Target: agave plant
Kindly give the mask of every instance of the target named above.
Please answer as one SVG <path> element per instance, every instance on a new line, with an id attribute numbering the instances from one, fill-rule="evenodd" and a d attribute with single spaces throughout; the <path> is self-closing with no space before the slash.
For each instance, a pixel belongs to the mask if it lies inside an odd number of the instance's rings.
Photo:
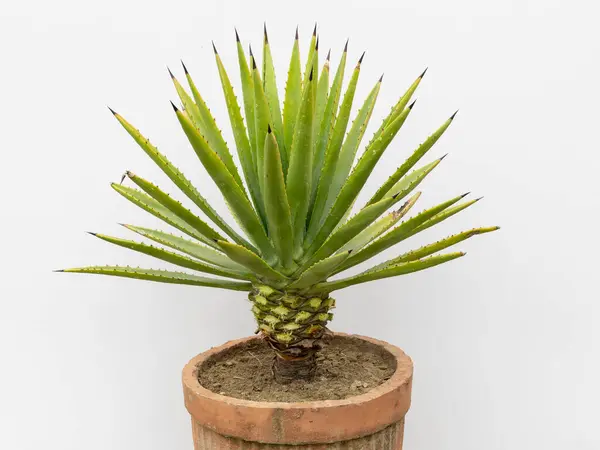
<path id="1" fill-rule="evenodd" d="M 311 377 L 315 367 L 315 356 L 336 302 L 329 294 L 349 286 L 419 271 L 462 257 L 464 252 L 438 253 L 472 236 L 493 231 L 498 227 L 474 228 L 405 253 L 352 276 L 329 278 L 366 261 L 398 243 L 453 216 L 479 200 L 461 202 L 465 195 L 458 195 L 403 220 L 421 196 L 413 191 L 444 157 L 412 170 L 451 125 L 455 112 L 401 164 L 358 211 L 353 205 L 376 165 L 409 116 L 415 103 L 410 101 L 426 72 L 422 72 L 396 103 L 371 138 L 360 157 L 356 158 L 383 81 L 379 78 L 350 124 L 351 112 L 364 54 L 358 61 L 342 96 L 348 45 L 347 41 L 334 75 L 330 78 L 330 53 L 319 71 L 319 42 L 315 26 L 305 64 L 302 69 L 297 30 L 291 55 L 282 107 L 276 84 L 276 74 L 265 27 L 261 70 L 251 50 L 248 61 L 236 30 L 244 116 L 216 47 L 214 53 L 241 168 L 241 175 L 219 128 L 184 64 L 189 91 L 169 72 L 183 107 L 172 106 L 179 122 L 198 158 L 221 192 L 245 237 L 224 221 L 180 170 L 127 120 L 110 110 L 128 133 L 184 194 L 207 216 L 203 219 L 156 185 L 129 171 L 125 175 L 137 188 L 113 182 L 113 189 L 130 201 L 189 237 L 128 224 L 124 227 L 160 245 L 155 245 L 94 233 L 100 239 L 216 278 L 184 272 L 116 266 L 94 266 L 64 270 L 70 272 L 99 274 L 170 283 L 247 291 L 259 329 L 275 352 L 274 374 L 279 381 Z"/>

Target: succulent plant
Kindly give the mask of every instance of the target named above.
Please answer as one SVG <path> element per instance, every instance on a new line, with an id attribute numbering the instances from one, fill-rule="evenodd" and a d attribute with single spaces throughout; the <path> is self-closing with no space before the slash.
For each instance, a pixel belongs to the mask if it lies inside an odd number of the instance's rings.
<path id="1" fill-rule="evenodd" d="M 189 91 L 169 72 L 183 107 L 172 106 L 177 118 L 198 158 L 221 192 L 244 236 L 223 220 L 185 175 L 120 114 L 110 110 L 129 134 L 192 203 L 206 215 L 204 219 L 149 181 L 129 171 L 125 175 L 137 188 L 114 182 L 111 186 L 123 197 L 188 236 L 130 225 L 124 227 L 154 242 L 155 245 L 94 233 L 100 239 L 215 278 L 186 272 L 115 266 L 96 266 L 68 269 L 64 272 L 92 273 L 169 283 L 247 291 L 258 328 L 275 351 L 274 374 L 279 381 L 311 377 L 315 366 L 315 353 L 331 319 L 335 301 L 329 294 L 352 285 L 420 271 L 464 256 L 464 252 L 438 253 L 472 236 L 493 231 L 498 227 L 474 228 L 400 255 L 352 276 L 329 278 L 366 261 L 398 243 L 449 218 L 478 201 L 461 202 L 465 195 L 458 195 L 405 219 L 421 195 L 414 190 L 444 157 L 412 170 L 451 125 L 455 112 L 399 166 L 359 210 L 354 203 L 382 155 L 393 141 L 413 109 L 412 97 L 426 72 L 419 75 L 397 102 L 370 139 L 360 157 L 356 158 L 383 80 L 379 78 L 350 124 L 350 118 L 363 57 L 358 61 L 342 96 L 348 45 L 347 41 L 335 73 L 331 78 L 329 53 L 319 73 L 319 39 L 314 29 L 304 70 L 302 66 L 297 30 L 289 64 L 283 106 L 276 85 L 276 74 L 265 27 L 261 71 L 251 50 L 248 61 L 236 30 L 244 115 L 217 50 L 213 47 L 241 170 L 240 174 L 229 147 L 184 64 Z"/>

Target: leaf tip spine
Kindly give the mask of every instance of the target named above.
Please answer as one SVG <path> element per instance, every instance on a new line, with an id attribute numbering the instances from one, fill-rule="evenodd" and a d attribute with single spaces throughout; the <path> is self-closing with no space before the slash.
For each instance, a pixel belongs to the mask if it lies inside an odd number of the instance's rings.
<path id="1" fill-rule="evenodd" d="M 329 62 L 330 60 L 331 53 L 331 49 L 330 48 L 326 57 L 326 62 Z"/>
<path id="2" fill-rule="evenodd" d="M 366 51 L 364 51 L 360 58 L 358 62 L 358 65 L 362 64 L 363 59 L 366 53 Z"/>
<path id="3" fill-rule="evenodd" d="M 188 75 L 189 73 L 186 66 L 185 65 L 183 61 L 184 60 L 180 60 L 185 74 Z"/>
<path id="4" fill-rule="evenodd" d="M 213 49 L 215 55 L 218 55 L 218 52 L 215 45 L 214 41 L 211 41 Z"/>
<path id="5" fill-rule="evenodd" d="M 349 38 L 347 38 L 344 48 L 343 52 L 346 53 L 347 53 L 349 41 Z"/>
<path id="6" fill-rule="evenodd" d="M 381 83 L 383 79 L 384 75 L 385 74 L 382 74 L 379 79 L 378 82 L 379 83 Z"/>
<path id="7" fill-rule="evenodd" d="M 471 192 L 469 192 L 471 191 L 467 192 L 461 195 L 460 197 L 461 199 L 469 195 Z"/>
<path id="8" fill-rule="evenodd" d="M 87 233 L 93 236 L 97 236 L 97 233 L 88 231 L 85 233 Z"/>
<path id="9" fill-rule="evenodd" d="M 428 68 L 427 66 L 421 74 L 420 74 L 419 78 L 422 79 L 425 75 L 428 70 Z"/>
<path id="10" fill-rule="evenodd" d="M 295 35 L 295 40 L 298 40 L 299 38 L 298 26 L 297 24 Z"/>
<path id="11" fill-rule="evenodd" d="M 454 120 L 455 117 L 459 111 L 458 108 L 452 115 L 449 120 Z"/>
<path id="12" fill-rule="evenodd" d="M 234 27 L 235 34 L 236 38 L 236 42 L 238 42 L 239 44 L 240 40 L 239 35 L 237 30 L 238 29 Z"/>
<path id="13" fill-rule="evenodd" d="M 445 158 L 447 157 L 449 153 L 444 154 L 442 157 L 441 157 L 437 160 L 441 162 L 444 158 Z"/>
<path id="14" fill-rule="evenodd" d="M 173 81 L 175 78 L 175 77 L 169 67 L 167 65 L 167 69 L 170 76 Z"/>
<path id="15" fill-rule="evenodd" d="M 265 20 L 263 28 L 264 38 L 264 43 L 268 45 L 269 44 L 268 37 L 267 29 L 266 25 L 266 21 Z"/>
<path id="16" fill-rule="evenodd" d="M 412 110 L 417 100 L 416 98 L 408 107 L 409 110 Z"/>
<path id="17" fill-rule="evenodd" d="M 315 36 L 316 36 L 317 30 L 317 22 L 315 22 L 314 29 L 312 35 Z"/>
<path id="18" fill-rule="evenodd" d="M 117 116 L 117 114 L 111 107 L 107 106 L 107 107 L 111 113 L 115 116 Z"/>

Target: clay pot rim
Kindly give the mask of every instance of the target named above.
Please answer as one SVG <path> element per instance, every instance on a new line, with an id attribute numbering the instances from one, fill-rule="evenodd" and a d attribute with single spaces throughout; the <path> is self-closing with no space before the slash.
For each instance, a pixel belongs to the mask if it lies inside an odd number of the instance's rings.
<path id="1" fill-rule="evenodd" d="M 374 399 L 406 383 L 412 376 L 412 360 L 399 348 L 389 343 L 366 336 L 339 332 L 334 332 L 334 336 L 355 338 L 360 339 L 381 347 L 393 356 L 394 361 L 398 362 L 404 360 L 410 364 L 410 373 L 403 373 L 397 366 L 393 374 L 388 380 L 364 393 L 343 399 L 300 402 L 269 402 L 241 399 L 216 393 L 202 386 L 198 379 L 198 369 L 208 359 L 224 351 L 245 343 L 261 339 L 261 336 L 252 336 L 228 341 L 221 345 L 210 349 L 192 358 L 184 368 L 182 376 L 184 385 L 198 396 L 226 403 L 232 406 L 241 406 L 246 408 L 267 409 L 281 408 L 286 409 L 299 409 L 316 408 L 320 409 L 335 408 L 340 406 L 360 404 Z"/>

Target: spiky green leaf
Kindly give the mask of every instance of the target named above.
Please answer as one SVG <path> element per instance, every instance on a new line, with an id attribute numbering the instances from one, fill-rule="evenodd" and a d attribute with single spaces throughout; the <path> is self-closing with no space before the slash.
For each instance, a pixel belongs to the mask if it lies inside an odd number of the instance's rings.
<path id="1" fill-rule="evenodd" d="M 268 105 L 270 111 L 271 123 L 280 150 L 283 167 L 287 169 L 288 163 L 287 154 L 285 144 L 283 123 L 280 103 L 276 80 L 275 70 L 265 24 L 264 32 L 263 53 L 263 86 Z"/>
<path id="2" fill-rule="evenodd" d="M 217 248 L 216 244 L 201 234 L 192 226 L 174 214 L 168 209 L 144 192 L 116 183 L 112 183 L 111 187 L 129 201 L 177 229 L 202 242 L 210 246 Z"/>
<path id="3" fill-rule="evenodd" d="M 240 107 L 236 98 L 228 75 L 219 55 L 215 54 L 216 61 L 233 133 L 239 158 L 252 201 L 263 222 L 266 220 L 255 165 L 252 153 L 252 149 L 240 111 Z"/>
<path id="4" fill-rule="evenodd" d="M 500 227 L 481 227 L 461 232 L 411 251 L 405 253 L 399 256 L 384 262 L 369 270 L 378 270 L 399 264 L 421 259 L 428 256 L 443 250 L 458 243 L 468 239 L 474 236 L 491 232 L 498 230 Z"/>
<path id="5" fill-rule="evenodd" d="M 288 269 L 292 267 L 293 263 L 293 232 L 292 227 L 291 214 L 286 191 L 285 181 L 277 141 L 271 131 L 266 136 L 264 153 L 265 165 L 265 181 L 264 179 L 265 193 L 264 198 L 271 239 L 272 239 L 275 249 L 284 268 Z"/>
<path id="6" fill-rule="evenodd" d="M 396 198 L 390 197 L 384 199 L 378 203 L 365 208 L 349 220 L 330 236 L 320 248 L 310 248 L 306 254 L 311 257 L 302 267 L 309 266 L 329 256 L 338 250 L 372 223 L 396 202 Z"/>
<path id="7" fill-rule="evenodd" d="M 187 177 L 176 167 L 145 137 L 119 114 L 114 113 L 115 117 L 132 137 L 140 147 L 184 194 L 222 230 L 237 243 L 252 248 L 249 243 L 227 224 L 218 214 L 207 201 L 198 191 Z"/>
<path id="8" fill-rule="evenodd" d="M 241 271 L 246 269 L 223 254 L 211 248 L 173 234 L 162 231 L 127 224 L 123 224 L 124 227 L 138 234 L 151 240 L 179 251 L 202 261 L 218 266 L 234 270 Z"/>
<path id="9" fill-rule="evenodd" d="M 251 283 L 208 278 L 194 275 L 182 272 L 177 272 L 162 270 L 135 268 L 123 266 L 91 266 L 87 267 L 75 268 L 62 270 L 61 272 L 76 273 L 100 274 L 105 275 L 167 283 L 199 286 L 228 289 L 238 291 L 249 291 L 253 288 Z"/>
<path id="10" fill-rule="evenodd" d="M 198 130 L 208 144 L 211 149 L 218 154 L 223 163 L 241 189 L 243 189 L 243 184 L 234 161 L 220 130 L 219 129 L 213 116 L 196 87 L 190 74 L 186 69 L 186 76 L 188 83 L 202 120 L 202 127 Z"/>
<path id="11" fill-rule="evenodd" d="M 118 246 L 126 248 L 170 263 L 176 265 L 197 271 L 228 278 L 250 281 L 252 278 L 250 274 L 209 265 L 188 257 L 154 246 L 129 240 L 118 238 L 102 234 L 99 234 L 91 233 L 100 239 Z"/>
<path id="12" fill-rule="evenodd" d="M 284 150 L 286 153 L 286 160 L 289 161 L 289 153 L 292 146 L 294 131 L 302 97 L 302 80 L 300 56 L 298 37 L 296 34 L 292 51 L 288 72 L 285 90 L 285 96 L 283 114 L 283 121 L 285 144 Z M 284 172 L 284 176 L 287 172 L 287 171 Z"/>
<path id="13" fill-rule="evenodd" d="M 152 183 L 128 171 L 126 176 L 145 192 L 170 211 L 195 229 L 208 240 L 224 239 L 219 233 L 214 230 L 198 217 L 169 195 Z"/>
<path id="14" fill-rule="evenodd" d="M 193 126 L 189 119 L 176 109 L 177 117 L 193 148 L 207 171 L 225 198 L 232 211 L 236 216 L 248 235 L 258 247 L 261 253 L 269 260 L 275 257 L 274 251 L 269 241 L 262 224 L 247 198 L 219 157 L 208 145 L 204 139 Z"/>
<path id="15" fill-rule="evenodd" d="M 388 179 L 378 190 L 369 201 L 368 204 L 371 204 L 383 198 L 390 189 L 428 152 L 444 133 L 453 121 L 454 115 L 439 128 L 420 145 L 413 153 Z"/>
<path id="16" fill-rule="evenodd" d="M 306 219 L 310 200 L 312 169 L 312 157 L 314 106 L 314 97 L 315 81 L 313 76 L 309 75 L 307 87 L 304 91 L 290 154 L 290 164 L 286 181 L 288 197 L 292 216 L 292 222 L 294 237 L 294 246 L 296 254 L 300 252 L 305 231 Z"/>
<path id="17" fill-rule="evenodd" d="M 330 185 L 329 190 L 325 204 L 325 211 L 330 211 L 331 206 L 334 204 L 342 187 L 346 182 L 350 173 L 359 146 L 361 142 L 367 127 L 374 108 L 377 97 L 381 87 L 381 81 L 378 81 L 369 94 L 356 116 L 340 150 L 339 156 Z"/>
<path id="18" fill-rule="evenodd" d="M 425 70 L 411 85 L 408 89 L 400 98 L 396 104 L 392 108 L 390 112 L 382 122 L 379 129 L 377 130 L 372 139 L 373 140 L 377 139 L 382 133 L 384 129 L 400 115 L 404 110 L 408 104 L 426 72 Z"/>
<path id="19" fill-rule="evenodd" d="M 404 222 L 347 260 L 340 269 L 345 270 L 356 265 L 361 263 L 409 237 L 414 229 L 441 212 L 445 210 L 463 198 L 468 194 L 464 194 L 441 203 L 420 213 Z"/>
<path id="20" fill-rule="evenodd" d="M 324 213 L 330 186 L 334 177 L 337 164 L 346 129 L 348 124 L 355 92 L 360 72 L 360 61 L 355 68 L 344 96 L 325 154 L 325 160 L 319 183 L 313 208 L 312 208 L 305 246 L 308 249 L 320 227 Z"/>
<path id="21" fill-rule="evenodd" d="M 374 222 L 342 247 L 338 252 L 342 252 L 350 249 L 357 252 L 391 228 L 400 220 L 404 217 L 417 201 L 421 194 L 420 192 L 417 192 L 397 210 L 390 213 Z"/>
<path id="22" fill-rule="evenodd" d="M 449 254 L 434 256 L 428 258 L 395 265 L 388 268 L 375 271 L 367 271 L 355 276 L 346 278 L 339 280 L 319 284 L 314 288 L 320 292 L 330 292 L 358 284 L 420 271 L 437 265 L 442 264 L 461 257 L 465 255 L 462 251 Z"/>
<path id="23" fill-rule="evenodd" d="M 253 162 L 256 172 L 256 158 L 257 154 L 254 110 L 254 91 L 252 73 L 245 56 L 243 48 L 236 30 L 236 35 L 238 59 L 242 89 L 245 115 L 248 131 L 250 145 L 252 149 Z"/>
<path id="24" fill-rule="evenodd" d="M 313 178 L 309 219 L 313 209 L 325 159 L 325 152 L 328 145 L 335 121 L 338 108 L 347 57 L 347 48 L 345 48 L 335 75 L 323 114 L 314 152 L 313 171 Z"/>
<path id="25" fill-rule="evenodd" d="M 319 245 L 323 243 L 327 237 L 336 227 L 349 207 L 354 203 L 356 199 L 381 156 L 401 127 L 409 113 L 410 109 L 408 109 L 396 119 L 384 132 L 381 136 L 368 147 L 352 172 L 350 176 L 340 181 L 342 187 L 326 217 L 323 224 L 316 234 L 311 245 Z M 396 195 L 399 191 L 394 191 L 391 195 Z"/>
<path id="26" fill-rule="evenodd" d="M 286 280 L 286 277 L 274 269 L 264 260 L 254 253 L 239 245 L 223 241 L 216 241 L 219 247 L 229 258 L 249 269 L 255 274 L 260 277 L 269 280 L 278 281 L 282 281 Z"/>
<path id="27" fill-rule="evenodd" d="M 352 251 L 348 250 L 331 256 L 316 263 L 301 274 L 297 280 L 286 287 L 292 289 L 301 289 L 309 287 L 325 280 L 334 272 L 336 268 L 346 260 L 350 255 Z"/>
<path id="28" fill-rule="evenodd" d="M 264 200 L 264 144 L 267 134 L 268 128 L 272 122 L 270 111 L 267 98 L 265 94 L 259 72 L 254 59 L 252 57 L 252 70 L 254 93 L 255 106 L 254 110 L 255 122 L 255 130 L 257 154 L 256 162 L 257 166 L 257 172 L 261 194 Z"/>

